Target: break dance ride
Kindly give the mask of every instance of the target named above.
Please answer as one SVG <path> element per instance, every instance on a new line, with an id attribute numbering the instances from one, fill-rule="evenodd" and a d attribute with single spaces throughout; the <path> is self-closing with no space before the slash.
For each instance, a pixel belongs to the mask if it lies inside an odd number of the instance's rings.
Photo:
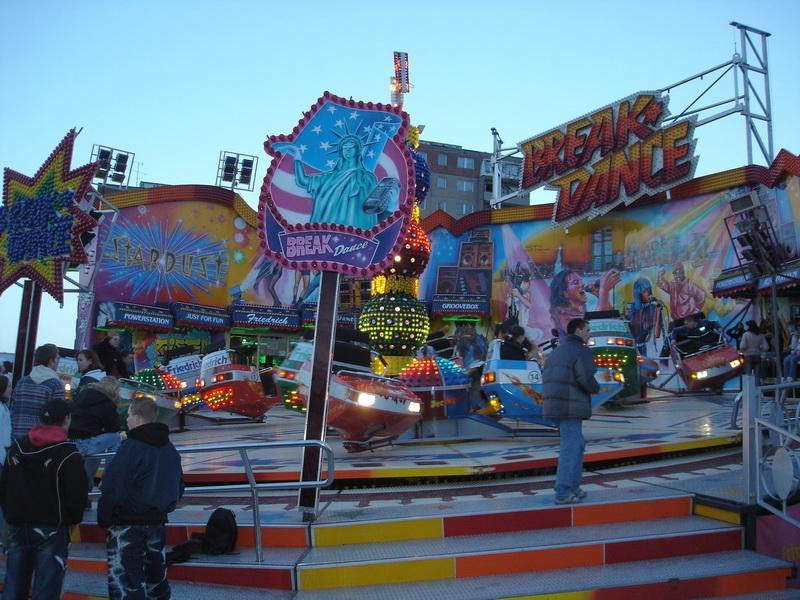
<path id="1" fill-rule="evenodd" d="M 373 355 L 364 344 L 369 336 L 360 332 L 338 328 L 336 334 L 332 367 L 328 391 L 327 425 L 341 435 L 346 451 L 356 452 L 389 444 L 417 423 L 421 418 L 422 403 L 420 399 L 398 380 L 373 374 L 371 370 Z M 303 405 L 307 407 L 310 387 L 311 362 L 309 358 L 296 373 L 297 391 Z M 313 347 L 310 342 L 297 343 L 292 356 L 311 356 Z"/>
<path id="2" fill-rule="evenodd" d="M 236 362 L 236 351 L 225 349 L 207 354 L 202 360 L 199 394 L 203 404 L 214 412 L 226 412 L 239 415 L 259 421 L 263 420 L 265 413 L 280 400 L 275 394 L 267 397 L 258 368 Z"/>
<path id="3" fill-rule="evenodd" d="M 692 315 L 699 324 L 696 331 L 680 340 L 675 340 L 671 334 L 669 338 L 669 347 L 676 371 L 689 391 L 693 391 L 721 389 L 725 382 L 741 374 L 744 367 L 743 360 L 736 348 L 726 341 L 723 331 L 705 319 L 703 312 Z M 684 318 L 670 322 L 669 329 L 671 333 L 684 326 Z"/>

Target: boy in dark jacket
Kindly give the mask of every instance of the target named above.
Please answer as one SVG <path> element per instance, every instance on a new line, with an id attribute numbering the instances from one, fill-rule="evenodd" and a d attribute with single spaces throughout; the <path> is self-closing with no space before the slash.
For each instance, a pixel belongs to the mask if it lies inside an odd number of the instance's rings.
<path id="1" fill-rule="evenodd" d="M 596 368 L 591 350 L 585 345 L 589 338 L 589 323 L 583 319 L 572 319 L 567 326 L 567 335 L 550 354 L 543 370 L 543 416 L 558 421 L 560 445 L 555 486 L 556 504 L 568 504 L 581 502 L 586 495 L 580 486 L 585 445 L 582 430 L 582 420 L 592 417 L 591 395 L 599 392 L 599 385 L 595 378 Z"/>
<path id="2" fill-rule="evenodd" d="M 13 600 L 26 598 L 33 578 L 33 598 L 60 598 L 66 566 L 71 527 L 81 522 L 87 497 L 87 486 L 82 459 L 74 444 L 66 439 L 70 423 L 69 406 L 64 400 L 55 399 L 45 402 L 40 415 L 41 423 L 32 427 L 25 438 L 15 441 L 10 448 L 0 481 L 0 499 L 5 517 L 10 526 L 10 541 L 3 598 Z"/>
<path id="3" fill-rule="evenodd" d="M 174 510 L 183 493 L 183 476 L 179 454 L 169 440 L 167 425 L 156 422 L 157 406 L 150 398 L 134 398 L 130 403 L 127 420 L 128 436 L 104 472 L 100 487 L 102 493 L 98 507 L 98 523 L 107 529 L 108 581 L 110 599 L 128 598 L 169 599 L 170 589 L 167 579 L 165 556 L 165 526 L 168 513 Z"/>

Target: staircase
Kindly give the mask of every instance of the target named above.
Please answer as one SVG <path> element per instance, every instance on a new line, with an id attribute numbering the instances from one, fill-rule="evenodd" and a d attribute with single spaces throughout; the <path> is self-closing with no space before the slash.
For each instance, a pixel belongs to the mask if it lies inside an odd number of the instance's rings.
<path id="1" fill-rule="evenodd" d="M 582 505 L 554 506 L 552 494 L 536 493 L 529 496 L 421 503 L 412 507 L 384 506 L 360 508 L 328 506 L 313 525 L 304 524 L 292 511 L 277 518 L 274 512 L 263 512 L 264 562 L 256 563 L 252 522 L 245 510 L 239 514 L 239 553 L 220 557 L 203 556 L 170 568 L 169 577 L 174 589 L 173 598 L 237 597 L 321 599 L 364 599 L 432 597 L 437 600 L 535 597 L 566 598 L 703 598 L 784 590 L 792 565 L 743 549 L 743 529 L 738 525 L 695 514 L 693 495 L 648 485 L 591 490 Z M 105 557 L 103 532 L 95 525 L 84 525 L 75 533 L 76 541 L 71 548 L 65 599 L 105 597 Z M 167 530 L 169 545 L 184 541 L 203 526 L 186 524 L 208 516 L 200 511 L 194 519 L 178 512 Z"/>

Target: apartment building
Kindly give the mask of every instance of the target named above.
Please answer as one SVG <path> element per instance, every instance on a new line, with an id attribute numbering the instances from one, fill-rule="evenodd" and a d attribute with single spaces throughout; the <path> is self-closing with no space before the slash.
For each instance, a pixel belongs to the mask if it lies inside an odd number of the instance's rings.
<path id="1" fill-rule="evenodd" d="M 458 145 L 422 140 L 418 151 L 424 155 L 431 170 L 430 191 L 425 203 L 421 208 L 421 213 L 424 217 L 440 209 L 457 218 L 488 208 L 492 193 L 491 153 L 465 149 Z M 502 176 L 502 194 L 506 194 L 517 188 L 523 159 L 511 157 L 501 162 Z M 504 206 L 517 205 L 528 205 L 530 195 L 526 195 L 504 204 Z"/>

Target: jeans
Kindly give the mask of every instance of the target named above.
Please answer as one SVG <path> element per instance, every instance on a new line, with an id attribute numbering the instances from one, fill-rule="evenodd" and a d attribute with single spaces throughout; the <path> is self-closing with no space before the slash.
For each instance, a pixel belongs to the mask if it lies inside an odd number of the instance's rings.
<path id="1" fill-rule="evenodd" d="M 800 353 L 796 353 L 792 352 L 785 357 L 783 361 L 783 376 L 795 381 L 797 373 L 797 363 L 800 358 Z"/>
<path id="2" fill-rule="evenodd" d="M 582 468 L 585 443 L 582 431 L 582 419 L 572 418 L 574 419 L 562 419 L 558 420 L 560 439 L 560 444 L 555 487 L 556 498 L 565 499 L 578 490 L 582 475 Z"/>
<path id="3" fill-rule="evenodd" d="M 755 377 L 755 385 L 760 386 L 761 364 L 761 355 L 744 355 L 744 374 L 753 374 Z"/>
<path id="4" fill-rule="evenodd" d="M 84 465 L 88 481 L 89 491 L 90 493 L 94 486 L 94 479 L 102 458 L 86 458 L 87 456 L 106 452 L 113 452 L 117 450 L 121 442 L 120 433 L 104 433 L 91 438 L 74 440 L 78 451 L 84 459 Z"/>
<path id="5" fill-rule="evenodd" d="M 20 526 L 10 525 L 10 544 L 6 564 L 5 587 L 2 597 L 6 600 L 19 600 L 28 598 L 28 592 L 33 577 L 33 589 L 30 600 L 49 600 L 60 598 L 65 574 L 70 536 L 68 527 L 38 527 L 27 525 Z"/>
<path id="6" fill-rule="evenodd" d="M 162 524 L 157 526 L 111 526 L 107 533 L 108 585 L 109 599 L 166 600 L 170 598 L 171 592 L 167 577 L 165 554 L 166 530 Z"/>

